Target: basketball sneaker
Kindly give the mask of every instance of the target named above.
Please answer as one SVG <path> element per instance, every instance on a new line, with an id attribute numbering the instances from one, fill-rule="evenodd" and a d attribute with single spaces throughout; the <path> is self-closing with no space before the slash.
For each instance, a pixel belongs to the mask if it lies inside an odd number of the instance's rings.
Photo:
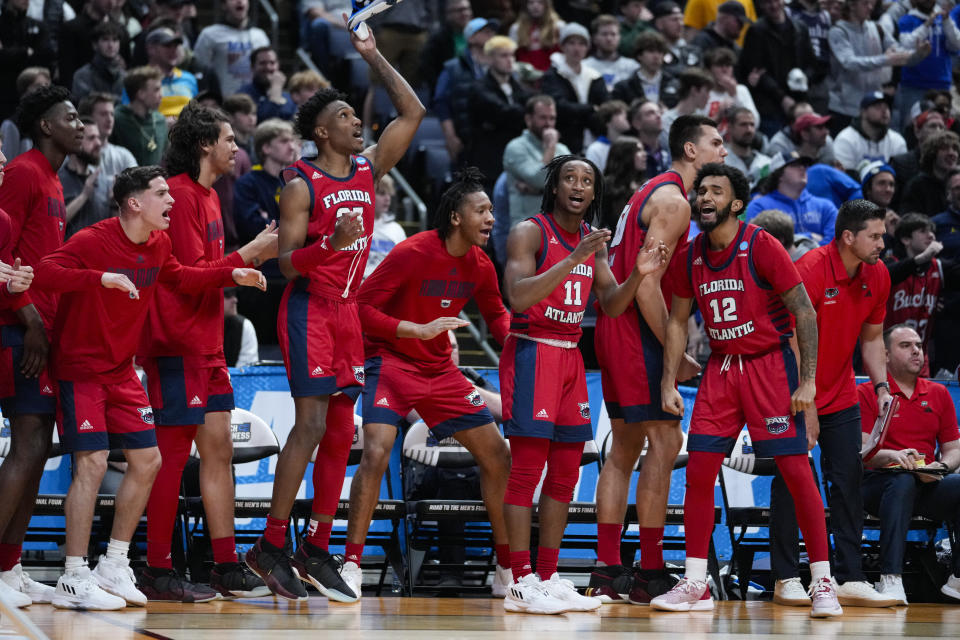
<path id="1" fill-rule="evenodd" d="M 665 569 L 643 569 L 635 568 L 633 574 L 633 583 L 627 598 L 631 604 L 640 605 L 648 605 L 652 599 L 668 592 L 677 584 L 678 580 Z"/>
<path id="2" fill-rule="evenodd" d="M 541 584 L 549 596 L 567 604 L 567 611 L 593 611 L 601 607 L 603 603 L 599 598 L 581 595 L 576 589 L 571 581 L 561 578 L 558 573 L 554 573 L 549 580 L 541 580 Z"/>
<path id="3" fill-rule="evenodd" d="M 28 597 L 33 604 L 43 604 L 50 603 L 55 591 L 54 587 L 33 580 L 27 572 L 23 571 L 22 565 L 18 563 L 11 570 L 0 573 L 0 582 L 17 592 Z M 15 598 L 8 595 L 8 601 L 19 606 L 27 606 L 18 604 L 23 598 Z M 4 591 L 5 596 L 8 593 Z"/>
<path id="4" fill-rule="evenodd" d="M 960 577 L 951 574 L 948 579 L 948 580 L 941 588 L 941 593 L 951 598 L 960 600 Z"/>
<path id="5" fill-rule="evenodd" d="M 53 607 L 64 609 L 105 610 L 122 610 L 128 605 L 125 599 L 109 593 L 102 589 L 94 578 L 90 569 L 84 566 L 64 573 L 59 579 L 52 600 Z"/>
<path id="6" fill-rule="evenodd" d="M 497 564 L 493 581 L 491 587 L 492 596 L 498 598 L 504 598 L 508 589 L 513 582 L 512 571 L 509 567 L 504 568 Z"/>
<path id="7" fill-rule="evenodd" d="M 123 599 L 131 606 L 146 606 L 147 598 L 142 592 L 137 589 L 134 573 L 130 567 L 128 558 L 116 559 L 102 555 L 91 575 L 100 587 L 107 592 Z"/>
<path id="8" fill-rule="evenodd" d="M 255 598 L 269 596 L 271 592 L 264 582 L 245 565 L 238 562 L 219 563 L 213 567 L 210 577 L 210 587 L 224 599 L 241 598 Z"/>
<path id="9" fill-rule="evenodd" d="M 302 581 L 313 585 L 321 594 L 334 601 L 349 603 L 358 601 L 359 597 L 347 584 L 340 575 L 343 565 L 342 557 L 332 555 L 326 550 L 315 547 L 306 541 L 302 541 L 291 561 L 291 565 Z"/>
<path id="10" fill-rule="evenodd" d="M 837 587 L 832 578 L 825 577 L 811 584 L 809 591 L 812 602 L 812 607 L 810 611 L 810 617 L 816 618 L 840 616 L 843 612 L 838 599 Z"/>
<path id="11" fill-rule="evenodd" d="M 908 605 L 903 585 L 901 576 L 893 574 L 881 574 L 880 581 L 877 585 L 877 592 L 882 595 L 892 597 L 898 599 L 898 605 Z"/>
<path id="12" fill-rule="evenodd" d="M 11 605 L 20 608 L 29 606 L 32 602 L 31 598 L 25 593 L 21 592 L 19 588 L 12 587 L 5 576 L 0 582 L 0 597 Z M 4 575 L 10 572 L 4 572 Z"/>
<path id="13" fill-rule="evenodd" d="M 305 600 L 309 597 L 297 573 L 291 566 L 291 560 L 286 548 L 280 548 L 273 545 L 262 536 L 245 554 L 245 564 L 262 579 L 267 587 L 277 596 L 289 600 Z"/>
<path id="14" fill-rule="evenodd" d="M 713 610 L 714 602 L 706 581 L 688 579 L 686 577 L 678 581 L 671 590 L 664 594 L 653 598 L 650 602 L 652 608 L 665 611 L 700 611 Z"/>
<path id="15" fill-rule="evenodd" d="M 799 577 L 795 577 L 782 580 L 777 580 L 774 589 L 773 602 L 783 606 L 810 606 L 811 600 Z"/>
<path id="16" fill-rule="evenodd" d="M 367 35 L 366 30 L 366 25 L 360 27 L 361 24 L 375 15 L 385 11 L 398 4 L 401 0 L 352 0 L 352 5 L 353 11 L 347 22 L 349 31 L 355 32 L 360 39 L 366 39 Z"/>
<path id="17" fill-rule="evenodd" d="M 515 612 L 554 615 L 570 610 L 566 603 L 551 596 L 535 574 L 530 574 L 523 577 L 518 581 L 510 585 L 504 598 L 504 609 L 508 612 Z"/>
<path id="18" fill-rule="evenodd" d="M 871 584 L 865 581 L 849 581 L 842 584 L 837 590 L 839 601 L 842 605 L 858 607 L 891 607 L 898 604 L 898 600 L 894 597 L 878 593 Z"/>
<path id="19" fill-rule="evenodd" d="M 341 571 L 341 576 L 343 580 L 358 599 L 362 596 L 362 589 L 363 575 L 362 570 L 356 562 L 345 562 Z"/>
<path id="20" fill-rule="evenodd" d="M 625 603 L 630 592 L 634 581 L 633 571 L 623 565 L 609 565 L 607 566 L 597 566 L 592 570 L 586 593 L 590 597 L 596 597 L 606 604 L 615 603 Z"/>
<path id="21" fill-rule="evenodd" d="M 211 601 L 218 598 L 217 592 L 205 585 L 192 583 L 172 569 L 147 566 L 137 571 L 137 588 L 147 596 L 148 601 L 156 601 L 190 603 L 199 603 Z"/>

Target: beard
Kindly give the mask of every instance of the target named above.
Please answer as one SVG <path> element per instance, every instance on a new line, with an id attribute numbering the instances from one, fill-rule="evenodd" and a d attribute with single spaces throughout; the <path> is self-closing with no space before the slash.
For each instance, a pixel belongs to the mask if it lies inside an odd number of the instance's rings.
<path id="1" fill-rule="evenodd" d="M 714 230 L 726 221 L 730 216 L 732 203 L 728 203 L 726 207 L 717 210 L 715 218 L 713 221 L 707 222 L 702 221 L 699 207 L 697 207 L 694 218 L 698 226 L 703 233 L 708 233 Z"/>
<path id="2" fill-rule="evenodd" d="M 77 152 L 76 156 L 78 160 L 87 165 L 94 166 L 99 166 L 100 164 L 101 157 L 99 153 L 93 154 L 82 150 Z"/>

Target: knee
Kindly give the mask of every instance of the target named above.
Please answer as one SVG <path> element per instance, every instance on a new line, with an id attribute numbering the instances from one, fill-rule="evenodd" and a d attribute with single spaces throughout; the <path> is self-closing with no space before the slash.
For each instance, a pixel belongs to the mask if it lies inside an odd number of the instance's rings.
<path id="1" fill-rule="evenodd" d="M 159 450 L 156 446 L 152 448 L 139 451 L 136 457 L 128 457 L 129 463 L 128 472 L 132 472 L 137 474 L 143 478 L 148 478 L 152 480 L 158 473 L 163 461 Z"/>
<path id="2" fill-rule="evenodd" d="M 568 503 L 572 500 L 576 484 L 579 478 L 579 467 L 566 465 L 564 468 L 557 468 L 557 465 L 550 465 L 548 469 L 542 492 L 549 497 L 559 502 Z"/>
<path id="3" fill-rule="evenodd" d="M 377 473 L 382 474 L 386 469 L 389 463 L 392 446 L 386 446 L 381 443 L 371 442 L 365 441 L 362 456 L 359 466 L 358 473 Z"/>
<path id="4" fill-rule="evenodd" d="M 287 440 L 288 443 L 293 442 L 301 443 L 307 446 L 316 446 L 323 438 L 325 431 L 325 421 L 316 415 L 311 417 L 298 419 L 291 430 Z"/>
<path id="5" fill-rule="evenodd" d="M 912 473 L 901 473 L 899 474 L 893 474 L 884 490 L 882 502 L 886 503 L 891 502 L 905 508 L 912 509 L 917 493 L 916 481 Z"/>
<path id="6" fill-rule="evenodd" d="M 677 428 L 657 429 L 649 429 L 647 435 L 649 447 L 648 448 L 648 455 L 653 455 L 659 457 L 670 457 L 674 459 L 681 449 L 683 442 L 683 435 L 678 426 Z"/>
<path id="7" fill-rule="evenodd" d="M 103 478 L 107 468 L 108 451 L 96 451 L 94 452 L 84 452 L 84 454 L 75 456 L 75 464 L 76 476 L 78 479 L 87 480 L 97 483 Z"/>
<path id="8" fill-rule="evenodd" d="M 504 500 L 506 504 L 522 507 L 531 507 L 535 491 L 543 472 L 544 461 L 534 461 L 520 462 L 514 457 L 509 473 Z"/>

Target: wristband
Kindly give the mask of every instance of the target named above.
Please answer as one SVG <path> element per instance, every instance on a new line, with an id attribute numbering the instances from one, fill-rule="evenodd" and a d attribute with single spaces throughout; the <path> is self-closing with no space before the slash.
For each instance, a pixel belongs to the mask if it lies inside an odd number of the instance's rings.
<path id="1" fill-rule="evenodd" d="M 889 394 L 890 392 L 890 387 L 888 383 L 889 382 L 883 381 L 881 382 L 875 383 L 874 386 L 875 393 L 878 392 L 881 387 L 885 388 Z"/>

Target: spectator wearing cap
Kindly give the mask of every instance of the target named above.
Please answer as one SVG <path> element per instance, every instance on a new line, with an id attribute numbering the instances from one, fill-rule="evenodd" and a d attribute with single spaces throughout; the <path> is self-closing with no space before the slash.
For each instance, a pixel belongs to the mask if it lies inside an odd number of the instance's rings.
<path id="1" fill-rule="evenodd" d="M 736 55 L 732 49 L 724 48 L 716 48 L 706 52 L 704 59 L 706 69 L 713 76 L 714 86 L 710 92 L 704 114 L 720 123 L 724 113 L 735 107 L 742 107 L 751 111 L 754 116 L 754 122 L 757 126 L 761 119 L 749 90 L 745 85 L 738 83 L 734 74 L 734 70 L 736 63 Z M 740 8 L 741 4 L 735 2 L 731 2 Z"/>
<path id="2" fill-rule="evenodd" d="M 38 66 L 52 68 L 56 59 L 56 55 L 51 41 L 49 32 L 43 23 L 27 16 L 28 0 L 4 0 L 3 11 L 0 15 L 0 78 L 0 119 L 8 117 L 15 111 L 18 103 L 16 89 L 18 75 L 24 68 Z M 92 50 L 87 57 L 92 56 Z"/>
<path id="3" fill-rule="evenodd" d="M 201 31 L 194 48 L 194 57 L 199 64 L 211 69 L 216 75 L 219 81 L 220 96 L 228 96 L 237 92 L 239 88 L 250 81 L 253 75 L 248 55 L 254 50 L 271 44 L 264 30 L 250 25 L 249 12 L 249 3 L 232 0 L 221 0 L 220 22 L 208 26 Z"/>
<path id="4" fill-rule="evenodd" d="M 888 164 L 878 161 L 873 161 L 863 165 L 860 171 L 860 178 L 863 197 L 885 210 L 890 208 L 896 192 L 896 171 Z"/>
<path id="5" fill-rule="evenodd" d="M 608 14 L 603 14 L 591 21 L 591 33 L 593 48 L 593 55 L 584 60 L 584 64 L 599 72 L 603 76 L 608 92 L 612 91 L 616 83 L 629 78 L 640 67 L 635 59 L 621 55 L 619 51 L 621 36 L 620 25 L 616 17 Z"/>
<path id="6" fill-rule="evenodd" d="M 189 60 L 193 55 L 192 48 L 197 36 L 197 32 L 191 17 L 195 15 L 195 0 L 154 0 L 155 11 L 148 27 L 134 37 L 133 41 L 132 66 L 145 65 L 147 58 L 145 38 L 151 30 L 160 26 L 165 26 L 182 35 L 185 58 Z M 183 67 L 189 67 L 185 60 Z"/>
<path id="7" fill-rule="evenodd" d="M 679 6 L 671 0 L 660 0 L 650 7 L 654 18 L 652 25 L 657 31 L 663 35 L 667 42 L 668 50 L 664 60 L 664 65 L 668 73 L 679 74 L 683 69 L 700 66 L 702 62 L 702 51 L 698 48 L 687 43 L 683 36 L 684 30 L 684 20 L 683 13 Z"/>
<path id="8" fill-rule="evenodd" d="M 469 102 L 472 136 L 466 141 L 465 164 L 479 167 L 486 180 L 484 186 L 491 192 L 498 175 L 502 172 L 503 150 L 509 142 L 523 132 L 523 118 L 526 102 L 530 95 L 517 79 L 514 72 L 516 44 L 506 36 L 494 36 L 484 45 L 484 54 L 489 63 L 489 68 L 482 78 L 473 85 Z"/>
<path id="9" fill-rule="evenodd" d="M 458 163 L 466 142 L 471 134 L 471 126 L 469 100 L 473 86 L 484 76 L 486 60 L 483 52 L 486 42 L 494 36 L 499 28 L 499 22 L 480 17 L 471 19 L 464 31 L 468 46 L 462 55 L 446 61 L 439 77 L 433 97 L 432 108 L 441 122 L 448 152 L 453 163 Z"/>
<path id="10" fill-rule="evenodd" d="M 145 40 L 148 64 L 157 68 L 162 72 L 162 98 L 159 110 L 165 117 L 176 118 L 189 101 L 197 96 L 199 91 L 196 75 L 182 69 L 178 66 L 183 56 L 183 37 L 170 28 L 162 27 L 150 31 Z"/>
<path id="11" fill-rule="evenodd" d="M 833 131 L 835 135 L 859 115 L 859 102 L 864 94 L 876 92 L 891 81 L 893 68 L 905 65 L 914 60 L 913 52 L 902 49 L 893 37 L 892 32 L 881 30 L 875 22 L 869 19 L 876 0 L 852 0 L 843 4 L 843 18 L 835 23 L 829 30 L 830 58 L 830 83 L 829 108 L 833 121 Z"/>
<path id="12" fill-rule="evenodd" d="M 544 72 L 548 70 L 551 64 L 550 56 L 559 50 L 560 32 L 565 23 L 554 9 L 552 0 L 523 0 L 516 20 L 510 27 L 508 35 L 518 46 L 516 57 L 518 61 L 528 63 L 538 70 Z"/>
<path id="13" fill-rule="evenodd" d="M 605 172 L 608 157 L 612 144 L 630 130 L 630 124 L 628 118 L 628 104 L 618 100 L 611 100 L 601 104 L 597 111 L 598 118 L 603 125 L 603 134 L 597 137 L 587 148 L 584 154 L 587 159 L 591 161 L 597 166 L 601 173 Z"/>
<path id="14" fill-rule="evenodd" d="M 151 66 L 142 66 L 128 71 L 124 80 L 125 93 L 130 97 L 130 103 L 117 106 L 115 113 L 115 125 L 110 139 L 111 143 L 127 148 L 133 155 L 139 166 L 160 164 L 167 144 L 167 121 L 158 111 L 162 98 L 162 84 L 163 74 L 158 68 Z"/>
<path id="15" fill-rule="evenodd" d="M 780 210 L 790 215 L 794 222 L 794 232 L 798 235 L 806 235 L 823 246 L 833 239 L 838 208 L 829 200 L 812 195 L 806 190 L 807 180 L 807 168 L 814 163 L 812 159 L 803 157 L 795 152 L 788 155 L 779 154 L 773 158 L 770 167 L 770 175 L 761 187 L 761 194 L 753 199 L 746 208 L 745 219 L 749 221 L 763 210 L 770 209 Z"/>
<path id="16" fill-rule="evenodd" d="M 830 121 L 830 116 L 821 116 L 813 111 L 812 107 L 808 103 L 802 102 L 795 105 L 793 122 L 776 133 L 765 147 L 764 152 L 772 157 L 778 153 L 788 154 L 795 151 L 800 155 L 814 159 L 820 163 L 834 165 L 833 142 L 828 133 L 826 124 Z"/>
<path id="17" fill-rule="evenodd" d="M 736 55 L 742 50 L 739 41 L 745 25 L 752 24 L 754 20 L 747 16 L 744 6 L 737 0 L 728 0 L 717 8 L 716 18 L 699 31 L 691 40 L 692 45 L 698 47 L 701 51 L 708 52 L 713 49 L 720 48 L 731 49 Z M 690 0 L 687 5 L 688 12 L 694 4 L 695 0 Z M 685 24 L 690 27 L 686 11 L 685 13 Z"/>
<path id="18" fill-rule="evenodd" d="M 91 45 L 91 36 L 98 24 L 107 21 L 114 22 L 124 28 L 123 37 L 120 47 L 120 54 L 126 62 L 130 63 L 130 38 L 126 26 L 126 20 L 120 9 L 121 4 L 111 0 L 87 0 L 74 19 L 64 23 L 61 28 L 58 42 L 59 46 L 56 54 L 59 65 L 59 76 L 58 83 L 64 86 L 72 87 L 73 76 L 77 69 L 91 61 L 95 51 Z M 7 40 L 0 40 L 6 48 Z"/>
<path id="19" fill-rule="evenodd" d="M 725 159 L 724 163 L 738 169 L 749 178 L 751 190 L 755 188 L 760 180 L 768 175 L 771 158 L 756 149 L 756 119 L 752 111 L 744 107 L 734 107 L 723 114 L 728 123 L 725 137 L 726 146 L 729 152 Z"/>
<path id="20" fill-rule="evenodd" d="M 123 93 L 123 80 L 125 72 L 125 64 L 120 54 L 120 44 L 125 33 L 122 26 L 114 22 L 106 21 L 97 25 L 93 33 L 94 56 L 92 60 L 78 69 L 74 75 L 72 90 L 74 98 L 78 100 L 93 92 L 104 92 L 118 96 Z"/>
<path id="21" fill-rule="evenodd" d="M 957 166 L 960 156 L 960 138 L 952 132 L 944 131 L 930 135 L 921 146 L 920 173 L 911 179 L 904 190 L 899 209 L 902 212 L 918 212 L 930 216 L 935 215 L 946 208 L 946 178 Z"/>
<path id="22" fill-rule="evenodd" d="M 892 203 L 892 207 L 899 210 L 899 200 L 905 189 L 908 182 L 914 177 L 920 173 L 920 156 L 923 142 L 933 135 L 945 131 L 946 127 L 944 116 L 937 111 L 931 109 L 920 112 L 913 120 L 913 129 L 914 137 L 918 144 L 908 151 L 891 158 L 889 163 L 896 173 L 896 182 L 897 194 Z"/>
<path id="23" fill-rule="evenodd" d="M 846 171 L 855 171 L 863 160 L 881 160 L 888 163 L 893 156 L 906 152 L 906 142 L 901 135 L 890 127 L 891 119 L 890 105 L 886 96 L 881 91 L 865 94 L 861 101 L 860 117 L 840 132 L 834 142 L 834 152 L 837 160 Z"/>
<path id="24" fill-rule="evenodd" d="M 790 94 L 786 79 L 792 69 L 801 69 L 811 84 L 819 82 L 823 79 L 815 74 L 816 62 L 806 27 L 788 17 L 784 7 L 784 0 L 761 0 L 757 5 L 764 16 L 748 29 L 739 61 L 737 78 L 749 87 L 756 105 L 763 117 L 760 128 L 766 135 L 773 135 L 784 125 L 796 101 Z"/>
<path id="25" fill-rule="evenodd" d="M 922 99 L 928 90 L 935 89 L 950 91 L 952 81 L 952 59 L 960 49 L 960 31 L 954 21 L 940 11 L 936 0 L 913 0 L 913 8 L 898 21 L 899 41 L 904 49 L 914 51 L 923 42 L 929 42 L 929 53 L 913 65 L 903 68 L 895 100 L 894 107 L 898 117 L 896 128 L 906 127 L 912 105 Z"/>
<path id="26" fill-rule="evenodd" d="M 422 52 L 420 67 L 420 78 L 432 91 L 443 68 L 443 62 L 463 54 L 467 47 L 467 42 L 464 31 L 469 21 L 473 19 L 474 15 L 470 0 L 447 0 L 445 4 L 445 19 L 439 29 L 430 34 Z"/>
<path id="27" fill-rule="evenodd" d="M 739 45 L 743 45 L 744 37 L 743 24 L 752 24 L 758 18 L 753 0 L 687 0 L 684 10 L 684 23 L 690 33 L 707 29 L 710 24 L 719 21 L 722 7 L 729 15 L 736 11 L 727 6 L 735 1 L 743 7 L 743 14 L 746 19 L 741 26 L 741 31 L 734 38 Z"/>
<path id="28" fill-rule="evenodd" d="M 612 92 L 613 98 L 621 100 L 629 104 L 636 99 L 641 98 L 660 103 L 662 90 L 669 81 L 663 73 L 663 63 L 667 48 L 666 40 L 660 33 L 653 30 L 647 30 L 636 38 L 636 45 L 635 57 L 640 67 L 627 79 L 616 83 Z"/>
<path id="29" fill-rule="evenodd" d="M 589 128 L 597 126 L 596 108 L 609 98 L 604 79 L 598 72 L 583 64 L 589 45 L 589 31 L 579 23 L 568 23 L 560 30 L 560 51 L 551 56 L 551 68 L 543 75 L 542 92 L 553 97 L 557 105 L 557 128 L 564 143 L 575 153 L 580 153 L 585 145 L 584 137 Z"/>
<path id="30" fill-rule="evenodd" d="M 678 101 L 675 107 L 668 110 L 663 114 L 662 123 L 664 130 L 669 131 L 672 124 L 679 116 L 690 115 L 698 113 L 705 113 L 709 97 L 715 86 L 713 76 L 709 73 L 698 68 L 690 68 L 681 72 L 679 76 L 679 82 Z"/>
<path id="31" fill-rule="evenodd" d="M 273 46 L 266 46 L 253 51 L 250 56 L 250 60 L 253 71 L 253 80 L 239 89 L 239 93 L 244 93 L 252 97 L 257 106 L 257 115 L 258 121 L 264 121 L 274 117 L 284 120 L 292 120 L 296 113 L 296 106 L 290 94 L 284 89 L 287 79 L 286 75 L 281 71 L 277 54 Z"/>

